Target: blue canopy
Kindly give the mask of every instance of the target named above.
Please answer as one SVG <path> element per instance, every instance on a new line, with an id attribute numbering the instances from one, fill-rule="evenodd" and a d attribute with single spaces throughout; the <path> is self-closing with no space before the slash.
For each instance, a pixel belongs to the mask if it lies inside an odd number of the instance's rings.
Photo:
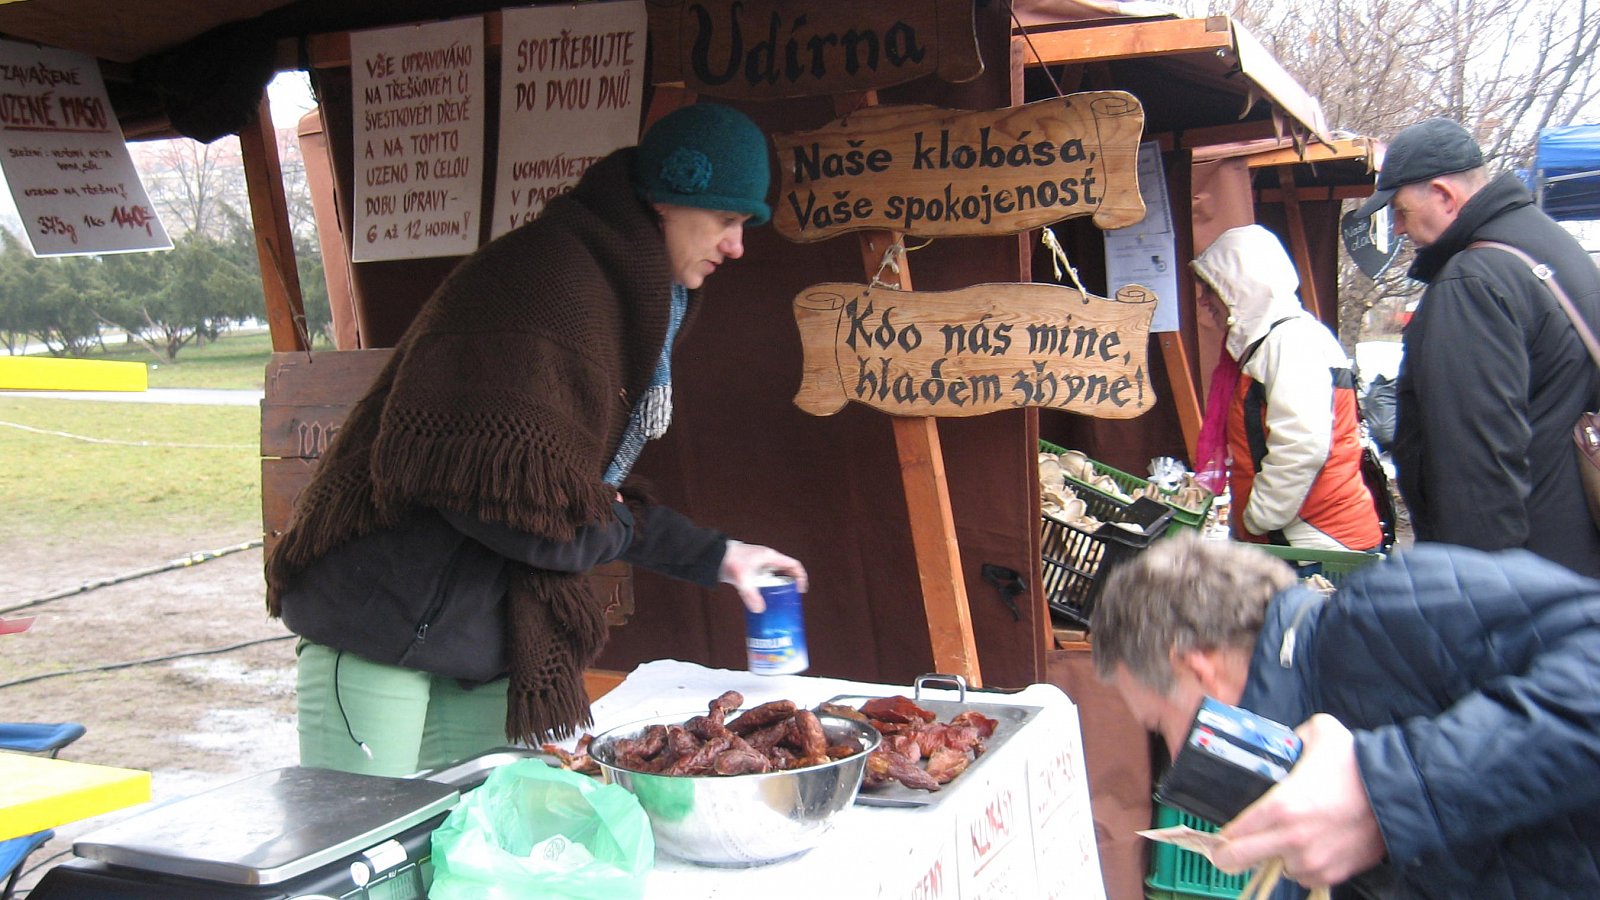
<path id="1" fill-rule="evenodd" d="M 1533 170 L 1530 174 L 1530 186 L 1541 199 L 1541 206 L 1549 215 L 1559 220 L 1600 220 L 1600 125 L 1575 125 L 1545 129 L 1539 135 Z"/>

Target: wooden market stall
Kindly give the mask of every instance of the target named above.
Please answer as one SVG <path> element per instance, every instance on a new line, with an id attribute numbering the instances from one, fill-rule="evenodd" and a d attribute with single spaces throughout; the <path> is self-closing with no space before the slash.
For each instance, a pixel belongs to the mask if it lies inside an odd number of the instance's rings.
<path id="1" fill-rule="evenodd" d="M 1036 447 L 1040 436 L 1135 472 L 1155 455 L 1187 456 L 1197 431 L 1207 338 L 1194 328 L 1192 285 L 1179 278 L 1179 331 L 1149 335 L 1148 360 L 1154 407 L 1142 417 L 1112 420 L 1028 407 L 955 418 L 889 415 L 856 403 L 822 417 L 796 407 L 804 351 L 794 323 L 793 299 L 813 284 L 872 281 L 923 292 L 1032 280 L 1051 269 L 1036 233 L 938 237 L 884 263 L 899 236 L 881 229 L 798 243 L 768 227 L 748 233 L 745 258 L 710 281 L 705 308 L 675 356 L 676 425 L 638 466 L 662 501 L 742 539 L 773 545 L 804 560 L 813 578 L 807 601 L 812 673 L 900 685 L 927 671 L 959 672 L 985 685 L 1011 689 L 1046 680 L 1067 689 L 1081 710 L 1109 895 L 1141 897 L 1142 849 L 1130 833 L 1149 818 L 1147 741 L 1111 692 L 1092 678 L 1085 646 L 1059 647 L 1042 592 Z M 239 134 L 247 167 L 267 317 L 278 356 L 269 370 L 262 431 L 264 525 L 269 542 L 342 418 L 423 302 L 460 256 L 354 262 L 358 125 L 349 34 L 361 29 L 483 14 L 489 72 L 503 50 L 500 4 L 481 0 L 388 3 L 267 0 L 28 0 L 0 6 L 0 34 L 98 57 L 115 109 L 129 138 Z M 681 2 L 651 0 L 652 82 L 645 90 L 640 125 L 701 94 L 737 105 L 771 135 L 808 131 L 874 105 L 926 104 L 946 110 L 995 110 L 1081 91 L 1126 91 L 1143 106 L 1145 140 L 1159 141 L 1181 260 L 1223 228 L 1256 218 L 1286 232 L 1291 251 L 1311 271 L 1319 314 L 1329 316 L 1340 191 L 1303 171 L 1319 159 L 1367 162 L 1329 134 L 1320 109 L 1249 34 L 1225 17 L 1128 16 L 1122 5 L 1056 0 L 969 3 L 937 0 L 908 5 L 939 15 L 941 65 L 912 80 L 879 84 L 843 78 L 794 95 L 719 92 L 672 67 Z M 625 569 L 606 576 L 629 616 L 614 632 L 600 664 L 618 672 L 662 656 L 732 669 L 744 666 L 744 631 L 732 598 Z M 336 351 L 309 351 L 278 156 L 262 86 L 273 71 L 309 70 L 322 106 L 301 128 L 339 340 Z M 1090 294 L 1106 294 L 1101 228 L 1077 217 L 1054 228 Z M 812 30 L 850 4 L 820 0 L 784 6 L 809 12 Z M 491 111 L 485 123 L 483 170 L 491 180 L 498 125 Z M 495 110 L 500 85 L 490 77 L 484 109 Z M 952 62 L 966 41 L 979 64 Z"/>

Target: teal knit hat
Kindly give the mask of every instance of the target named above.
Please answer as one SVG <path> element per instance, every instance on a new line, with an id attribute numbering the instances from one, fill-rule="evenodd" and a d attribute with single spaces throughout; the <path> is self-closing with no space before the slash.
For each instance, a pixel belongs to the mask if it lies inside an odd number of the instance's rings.
<path id="1" fill-rule="evenodd" d="M 765 224 L 772 214 L 765 200 L 770 181 L 766 136 L 750 118 L 731 107 L 710 103 L 699 103 L 679 108 L 656 122 L 641 139 L 634 159 L 633 180 L 641 196 L 648 201 L 747 214 L 751 225 Z"/>

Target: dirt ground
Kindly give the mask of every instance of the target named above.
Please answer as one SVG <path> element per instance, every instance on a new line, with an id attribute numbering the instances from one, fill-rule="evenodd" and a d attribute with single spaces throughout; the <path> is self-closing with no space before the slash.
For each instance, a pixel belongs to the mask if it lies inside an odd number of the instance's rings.
<path id="1" fill-rule="evenodd" d="M 60 753 L 63 759 L 151 771 L 153 803 L 184 796 L 265 770 L 296 764 L 293 645 L 281 624 L 265 616 L 261 549 L 253 548 L 200 563 L 97 588 L 20 610 L 3 611 L 28 601 L 252 540 L 252 534 L 176 534 L 126 538 L 107 528 L 107 533 L 56 540 L 29 538 L 0 541 L 0 614 L 8 618 L 37 617 L 28 633 L 0 636 L 0 716 L 8 721 L 79 722 L 87 727 L 86 735 Z M 72 839 L 130 813 L 123 811 L 57 828 L 57 838 L 31 857 L 19 888 L 32 886 L 49 866 L 67 859 Z M 274 639 L 231 651 L 14 683 L 32 677 L 222 648 L 263 639 Z"/>

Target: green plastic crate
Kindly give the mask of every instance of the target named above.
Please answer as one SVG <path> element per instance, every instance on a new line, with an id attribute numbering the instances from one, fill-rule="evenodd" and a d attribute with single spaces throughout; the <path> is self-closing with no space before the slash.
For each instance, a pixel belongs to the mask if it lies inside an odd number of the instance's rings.
<path id="1" fill-rule="evenodd" d="M 1079 496 L 1084 499 L 1090 514 L 1102 520 L 1112 518 L 1110 510 L 1121 511 L 1129 504 L 1069 475 L 1067 480 Z M 1199 529 L 1203 527 L 1214 498 L 1208 497 L 1199 508 L 1190 508 L 1165 500 L 1159 501 L 1173 510 L 1174 514 L 1165 533 L 1171 535 L 1182 529 Z M 1122 471 L 1091 458 L 1090 463 L 1098 473 L 1109 476 L 1130 497 L 1150 484 L 1148 480 Z M 1057 454 L 1066 453 L 1066 449 L 1040 439 L 1039 451 Z"/>
<path id="2" fill-rule="evenodd" d="M 1151 900 L 1166 900 L 1170 898 L 1237 898 L 1248 880 L 1249 872 L 1229 875 L 1216 868 L 1203 855 L 1165 843 L 1151 842 L 1151 872 L 1146 880 L 1147 896 Z M 1215 833 L 1219 829 L 1207 821 L 1159 803 L 1155 807 L 1155 828 L 1183 825 L 1202 831 Z"/>
<path id="3" fill-rule="evenodd" d="M 1254 544 L 1257 548 L 1286 561 L 1298 568 L 1315 564 L 1323 577 L 1336 586 L 1340 584 L 1345 576 L 1367 565 L 1384 558 L 1382 554 L 1327 550 L 1264 544 Z"/>

